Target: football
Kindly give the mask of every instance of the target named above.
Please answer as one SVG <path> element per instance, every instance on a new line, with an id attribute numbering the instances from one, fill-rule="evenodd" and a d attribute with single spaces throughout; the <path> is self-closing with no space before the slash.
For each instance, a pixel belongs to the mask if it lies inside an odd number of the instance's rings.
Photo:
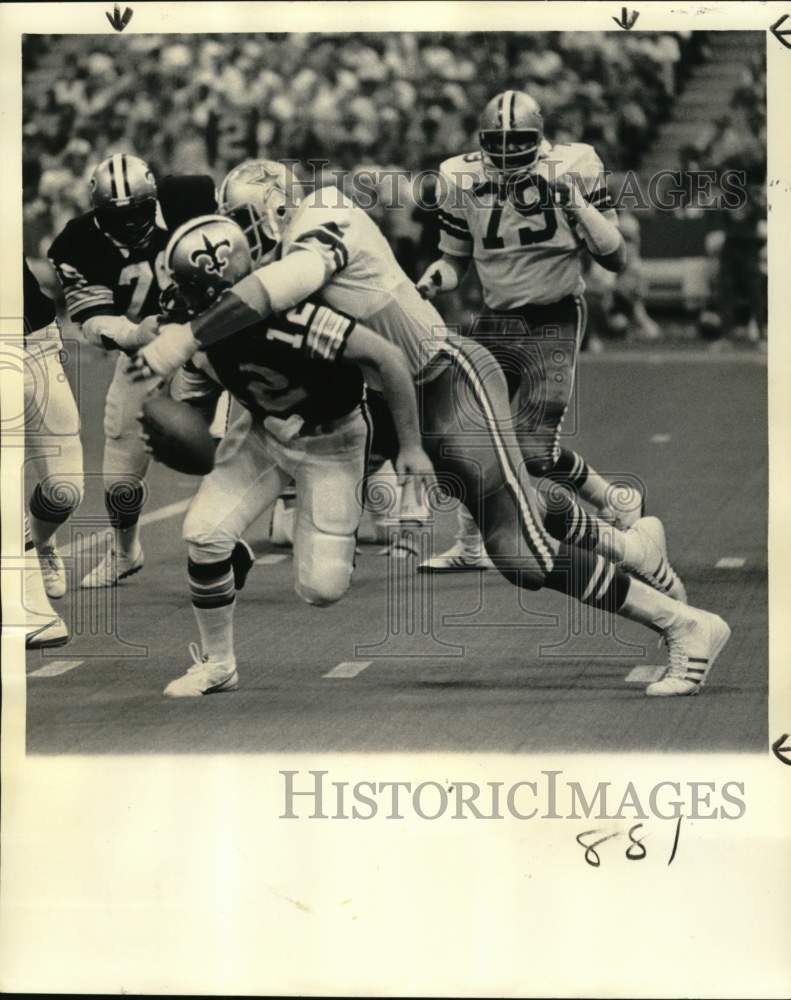
<path id="1" fill-rule="evenodd" d="M 143 405 L 140 421 L 147 436 L 155 459 L 176 471 L 194 475 L 206 475 L 213 469 L 214 463 L 215 442 L 209 432 L 209 427 L 201 414 L 189 404 L 162 395 L 148 398 Z"/>

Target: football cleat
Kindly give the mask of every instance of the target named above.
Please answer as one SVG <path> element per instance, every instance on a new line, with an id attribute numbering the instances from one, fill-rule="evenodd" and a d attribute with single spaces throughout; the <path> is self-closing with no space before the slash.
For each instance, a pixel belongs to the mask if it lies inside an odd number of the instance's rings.
<path id="1" fill-rule="evenodd" d="M 58 614 L 44 624 L 29 625 L 25 643 L 27 649 L 51 648 L 66 644 L 70 638 L 67 626 Z"/>
<path id="2" fill-rule="evenodd" d="M 163 691 L 164 696 L 173 698 L 195 697 L 237 689 L 239 682 L 235 658 L 225 661 L 211 660 L 201 652 L 197 644 L 191 642 L 189 649 L 193 662 L 185 674 L 169 683 Z"/>
<path id="3" fill-rule="evenodd" d="M 663 524 L 657 517 L 642 517 L 636 521 L 626 533 L 630 543 L 639 542 L 635 547 L 639 554 L 623 562 L 624 569 L 653 588 L 686 605 L 687 594 L 683 583 L 667 559 L 666 539 Z"/>
<path id="4" fill-rule="evenodd" d="M 48 544 L 38 549 L 39 559 L 45 592 L 50 599 L 61 599 L 66 593 L 66 576 L 63 561 L 57 549 L 54 544 Z"/>
<path id="5" fill-rule="evenodd" d="M 440 573 L 470 571 L 483 571 L 495 568 L 493 563 L 483 549 L 470 549 L 463 541 L 459 540 L 446 552 L 428 559 L 420 563 L 417 568 L 418 572 L 429 573 Z"/>
<path id="6" fill-rule="evenodd" d="M 653 697 L 696 695 L 700 692 L 718 655 L 730 638 L 731 630 L 725 621 L 715 614 L 693 608 L 685 608 L 682 616 L 665 630 L 664 637 L 668 652 L 668 668 L 660 679 L 646 686 L 646 695 Z"/>
<path id="7" fill-rule="evenodd" d="M 117 554 L 114 548 L 109 549 L 100 563 L 83 578 L 80 586 L 84 589 L 94 589 L 112 587 L 116 586 L 119 582 L 139 572 L 144 567 L 144 554 L 142 548 L 138 547 L 137 555 L 131 557 L 121 554 Z"/>

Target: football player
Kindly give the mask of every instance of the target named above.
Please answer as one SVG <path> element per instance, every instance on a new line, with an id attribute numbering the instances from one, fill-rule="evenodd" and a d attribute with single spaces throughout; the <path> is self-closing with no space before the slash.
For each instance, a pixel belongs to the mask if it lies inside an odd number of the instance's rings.
<path id="1" fill-rule="evenodd" d="M 246 408 L 219 446 L 213 471 L 204 478 L 185 518 L 184 535 L 189 547 L 188 576 L 202 645 L 192 645 L 193 665 L 164 689 L 168 697 L 187 697 L 234 689 L 238 684 L 233 638 L 235 594 L 232 554 L 245 529 L 274 503 L 287 483 L 294 482 L 296 493 L 294 544 L 295 590 L 309 605 L 327 605 L 341 599 L 350 584 L 361 508 L 360 485 L 364 476 L 369 433 L 360 365 L 377 374 L 396 424 L 400 450 L 394 466 L 401 477 L 415 476 L 422 489 L 432 484 L 433 468 L 421 445 L 414 387 L 401 351 L 347 315 L 310 300 L 285 314 L 254 320 L 249 327 L 198 354 L 176 376 L 171 388 L 173 396 L 210 412 L 223 387 Z M 166 266 L 176 285 L 162 296 L 168 315 L 187 319 L 200 313 L 225 291 L 253 272 L 253 262 L 245 235 L 237 224 L 224 216 L 201 216 L 182 225 L 173 235 L 166 250 Z"/>
<path id="2" fill-rule="evenodd" d="M 27 456 L 31 462 L 36 481 L 29 500 L 29 534 L 39 556 L 45 591 L 50 598 L 62 598 L 66 591 L 66 578 L 63 563 L 56 546 L 56 531 L 80 504 L 84 489 L 79 413 L 61 362 L 62 341 L 53 301 L 42 290 L 27 261 L 23 259 L 24 323 L 24 374 Z"/>
<path id="3" fill-rule="evenodd" d="M 68 640 L 68 629 L 51 605 L 48 598 L 61 598 L 67 590 L 63 563 L 55 545 L 56 531 L 80 504 L 84 491 L 82 450 L 79 436 L 80 426 L 78 410 L 61 362 L 62 343 L 54 303 L 42 290 L 27 262 L 23 257 L 24 328 L 24 385 L 26 456 L 31 462 L 35 480 L 25 519 L 25 552 L 37 552 L 39 565 L 26 564 L 24 583 L 25 602 L 29 630 L 27 644 L 29 648 L 59 645 Z"/>
<path id="4" fill-rule="evenodd" d="M 225 208 L 245 219 L 260 266 L 189 323 L 163 325 L 157 338 L 140 350 L 134 362 L 141 372 L 167 378 L 192 355 L 274 314 L 290 310 L 317 292 L 324 302 L 362 321 L 403 350 L 418 389 L 422 435 L 426 449 L 445 485 L 466 505 L 482 533 L 488 553 L 501 573 L 515 585 L 529 589 L 549 588 L 656 629 L 664 636 L 670 657 L 664 677 L 646 690 L 651 695 L 687 695 L 698 691 L 731 631 L 717 615 L 686 606 L 683 586 L 665 559 L 663 529 L 658 519 L 644 519 L 624 533 L 582 510 L 570 495 L 544 511 L 529 480 L 513 432 L 506 380 L 497 362 L 483 346 L 463 337 L 450 337 L 438 313 L 400 269 L 386 240 L 370 217 L 335 188 L 318 189 L 299 201 L 296 182 L 284 163 L 255 161 L 238 168 L 238 200 Z"/>
<path id="5" fill-rule="evenodd" d="M 560 432 L 573 387 L 577 352 L 585 332 L 586 308 L 583 296 L 582 255 L 587 254 L 608 271 L 619 272 L 626 266 L 625 247 L 603 177 L 603 166 L 592 146 L 582 143 L 552 144 L 544 137 L 542 111 L 527 93 L 508 90 L 494 97 L 484 109 L 480 123 L 478 150 L 445 160 L 438 171 L 438 215 L 441 255 L 422 275 L 417 288 L 429 299 L 458 287 L 472 261 L 481 283 L 485 308 L 470 335 L 484 343 L 501 365 L 506 376 L 520 444 L 530 475 L 567 486 L 619 527 L 628 528 L 641 516 L 642 497 L 636 489 L 608 484 L 578 453 L 560 447 Z M 420 569 L 434 572 L 488 567 L 477 526 L 460 506 L 458 536 L 453 549 L 424 563 Z"/>
<path id="6" fill-rule="evenodd" d="M 106 507 L 114 535 L 114 545 L 80 583 L 85 588 L 111 587 L 142 569 L 144 560 L 138 523 L 144 500 L 144 480 L 150 460 L 138 435 L 137 417 L 145 391 L 126 374 L 127 359 L 123 352 L 133 351 L 151 339 L 155 327 L 147 318 L 157 314 L 160 291 L 170 283 L 162 264 L 168 233 L 157 221 L 157 186 L 152 171 L 142 158 L 119 152 L 98 164 L 90 181 L 92 210 L 69 221 L 48 250 L 64 292 L 68 313 L 90 343 L 110 349 L 120 349 L 105 404 L 104 421 L 105 442 L 102 466 Z"/>

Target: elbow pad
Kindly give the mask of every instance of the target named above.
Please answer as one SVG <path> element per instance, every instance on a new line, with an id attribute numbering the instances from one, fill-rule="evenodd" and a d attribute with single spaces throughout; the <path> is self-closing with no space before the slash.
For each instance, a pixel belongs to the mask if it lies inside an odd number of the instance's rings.
<path id="1" fill-rule="evenodd" d="M 258 281 L 271 302 L 271 307 L 274 312 L 284 312 L 299 304 L 325 284 L 327 277 L 325 263 L 317 254 L 307 250 L 299 250 L 280 260 L 269 264 L 255 271 L 251 277 Z"/>
<path id="2" fill-rule="evenodd" d="M 606 220 L 597 209 L 590 205 L 585 205 L 575 211 L 576 230 L 592 254 L 599 256 L 606 256 L 617 251 L 621 244 L 622 236 L 616 225 Z"/>

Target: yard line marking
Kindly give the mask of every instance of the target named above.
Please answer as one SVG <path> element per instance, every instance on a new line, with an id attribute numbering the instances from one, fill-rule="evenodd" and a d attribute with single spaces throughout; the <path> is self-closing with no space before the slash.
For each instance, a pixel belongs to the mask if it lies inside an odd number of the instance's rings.
<path id="1" fill-rule="evenodd" d="M 172 503 L 142 515 L 139 521 L 141 526 L 161 521 L 176 515 L 186 510 L 191 502 L 192 496 Z"/>
<path id="2" fill-rule="evenodd" d="M 364 670 L 371 665 L 373 661 L 345 661 L 338 664 L 323 676 L 326 678 L 342 678 L 346 679 L 355 677 Z"/>
<path id="3" fill-rule="evenodd" d="M 651 443 L 667 443 L 671 441 L 671 435 L 666 433 L 660 433 L 652 436 L 651 439 Z"/>
<path id="4" fill-rule="evenodd" d="M 289 557 L 285 554 L 266 554 L 254 560 L 256 565 L 275 565 L 287 559 Z"/>
<path id="5" fill-rule="evenodd" d="M 625 678 L 625 681 L 629 683 L 651 683 L 660 679 L 667 668 L 663 665 L 658 666 L 646 665 L 638 665 L 633 668 Z"/>
<path id="6" fill-rule="evenodd" d="M 82 665 L 86 661 L 82 660 L 55 660 L 36 670 L 31 672 L 27 677 L 51 677 L 58 676 L 74 669 Z"/>
<path id="7" fill-rule="evenodd" d="M 722 569 L 734 569 L 743 567 L 747 559 L 739 557 L 721 557 L 715 565 L 715 568 Z"/>

